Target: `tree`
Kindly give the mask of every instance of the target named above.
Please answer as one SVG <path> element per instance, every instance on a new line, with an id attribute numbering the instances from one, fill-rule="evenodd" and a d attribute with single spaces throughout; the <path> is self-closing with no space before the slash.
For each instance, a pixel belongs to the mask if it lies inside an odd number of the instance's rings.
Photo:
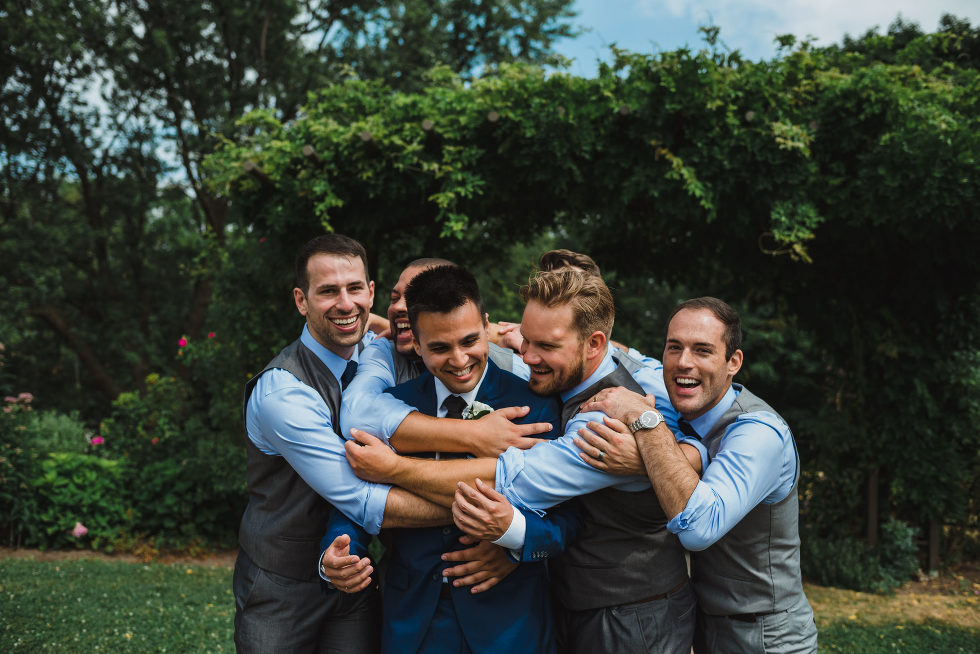
<path id="1" fill-rule="evenodd" d="M 235 126 L 242 114 L 258 109 L 285 122 L 294 118 L 309 91 L 350 75 L 383 75 L 406 88 L 419 81 L 419 71 L 441 63 L 464 75 L 506 60 L 544 61 L 554 40 L 569 35 L 570 0 L 397 3 L 363 0 L 186 3 L 118 1 L 31 0 L 5 3 L 0 11 L 5 54 L 0 64 L 3 177 L 0 274 L 11 291 L 0 299 L 10 370 L 15 382 L 63 409 L 81 407 L 93 421 L 122 390 L 140 388 L 148 372 L 174 370 L 187 380 L 193 374 L 184 363 L 174 364 L 179 337 L 197 341 L 213 330 L 228 340 L 236 331 L 227 314 L 211 310 L 221 271 L 268 252 L 247 234 L 254 226 L 235 222 L 225 198 L 212 192 L 202 178 L 201 161 L 222 135 L 248 137 Z M 238 367 L 235 384 L 248 368 Z M 270 325 L 257 320 L 256 330 Z"/>

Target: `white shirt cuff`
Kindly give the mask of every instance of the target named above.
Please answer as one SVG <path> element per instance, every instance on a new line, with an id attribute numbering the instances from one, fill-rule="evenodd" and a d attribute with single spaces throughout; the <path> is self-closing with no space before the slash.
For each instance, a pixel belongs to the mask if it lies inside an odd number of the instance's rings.
<path id="1" fill-rule="evenodd" d="M 526 533 L 526 520 L 523 514 L 517 508 L 513 508 L 512 520 L 508 528 L 500 538 L 492 542 L 497 545 L 509 550 L 514 554 L 516 559 L 520 560 L 521 551 L 523 550 Z"/>

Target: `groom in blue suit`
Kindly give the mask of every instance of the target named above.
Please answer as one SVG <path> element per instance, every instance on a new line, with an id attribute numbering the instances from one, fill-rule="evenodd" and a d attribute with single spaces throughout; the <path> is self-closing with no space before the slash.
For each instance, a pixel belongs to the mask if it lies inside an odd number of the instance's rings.
<path id="1" fill-rule="evenodd" d="M 554 653 L 554 628 L 545 559 L 563 551 L 565 542 L 576 534 L 580 524 L 576 509 L 558 509 L 545 518 L 528 511 L 515 515 L 514 523 L 524 524 L 523 537 L 507 533 L 497 543 L 507 547 L 511 561 L 521 561 L 496 585 L 482 592 L 451 584 L 444 575 L 443 553 L 461 549 L 461 531 L 454 526 L 390 530 L 390 556 L 383 591 L 382 652 L 391 653 L 451 654 L 513 652 Z M 520 422 L 548 422 L 560 425 L 560 410 L 556 399 L 534 395 L 523 379 L 500 369 L 488 357 L 487 322 L 477 284 L 471 273 L 458 266 L 441 266 L 419 273 L 405 291 L 416 348 L 427 369 L 418 378 L 388 389 L 389 393 L 426 414 L 438 417 L 464 417 L 480 404 L 490 408 L 529 405 L 530 411 Z M 342 533 L 351 536 L 350 552 L 363 557 L 367 555 L 368 534 L 338 511 L 333 513 L 320 549 L 325 551 Z M 433 459 L 456 456 L 432 452 Z M 543 437 L 553 438 L 559 435 L 554 430 Z"/>

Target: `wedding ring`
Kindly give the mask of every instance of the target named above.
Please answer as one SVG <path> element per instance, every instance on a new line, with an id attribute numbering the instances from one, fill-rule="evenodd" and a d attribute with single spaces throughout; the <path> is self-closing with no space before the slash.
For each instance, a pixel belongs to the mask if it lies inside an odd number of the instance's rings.
<path id="1" fill-rule="evenodd" d="M 603 459 L 604 453 L 602 450 L 598 450 L 598 454 L 597 459 L 600 461 L 604 460 Z"/>

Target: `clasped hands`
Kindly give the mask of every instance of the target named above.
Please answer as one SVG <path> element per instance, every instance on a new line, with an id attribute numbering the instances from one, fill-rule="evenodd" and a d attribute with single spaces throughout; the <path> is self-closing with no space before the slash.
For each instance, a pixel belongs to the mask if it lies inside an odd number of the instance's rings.
<path id="1" fill-rule="evenodd" d="M 636 419 L 643 411 L 656 409 L 655 397 L 651 395 L 643 396 L 622 387 L 604 389 L 581 405 L 581 412 L 600 411 L 606 414 L 602 424 L 594 421 L 588 422 L 587 427 L 578 430 L 579 437 L 573 441 L 581 451 L 580 458 L 596 469 L 619 475 L 646 475 L 646 470 L 634 437 L 626 425 Z"/>

